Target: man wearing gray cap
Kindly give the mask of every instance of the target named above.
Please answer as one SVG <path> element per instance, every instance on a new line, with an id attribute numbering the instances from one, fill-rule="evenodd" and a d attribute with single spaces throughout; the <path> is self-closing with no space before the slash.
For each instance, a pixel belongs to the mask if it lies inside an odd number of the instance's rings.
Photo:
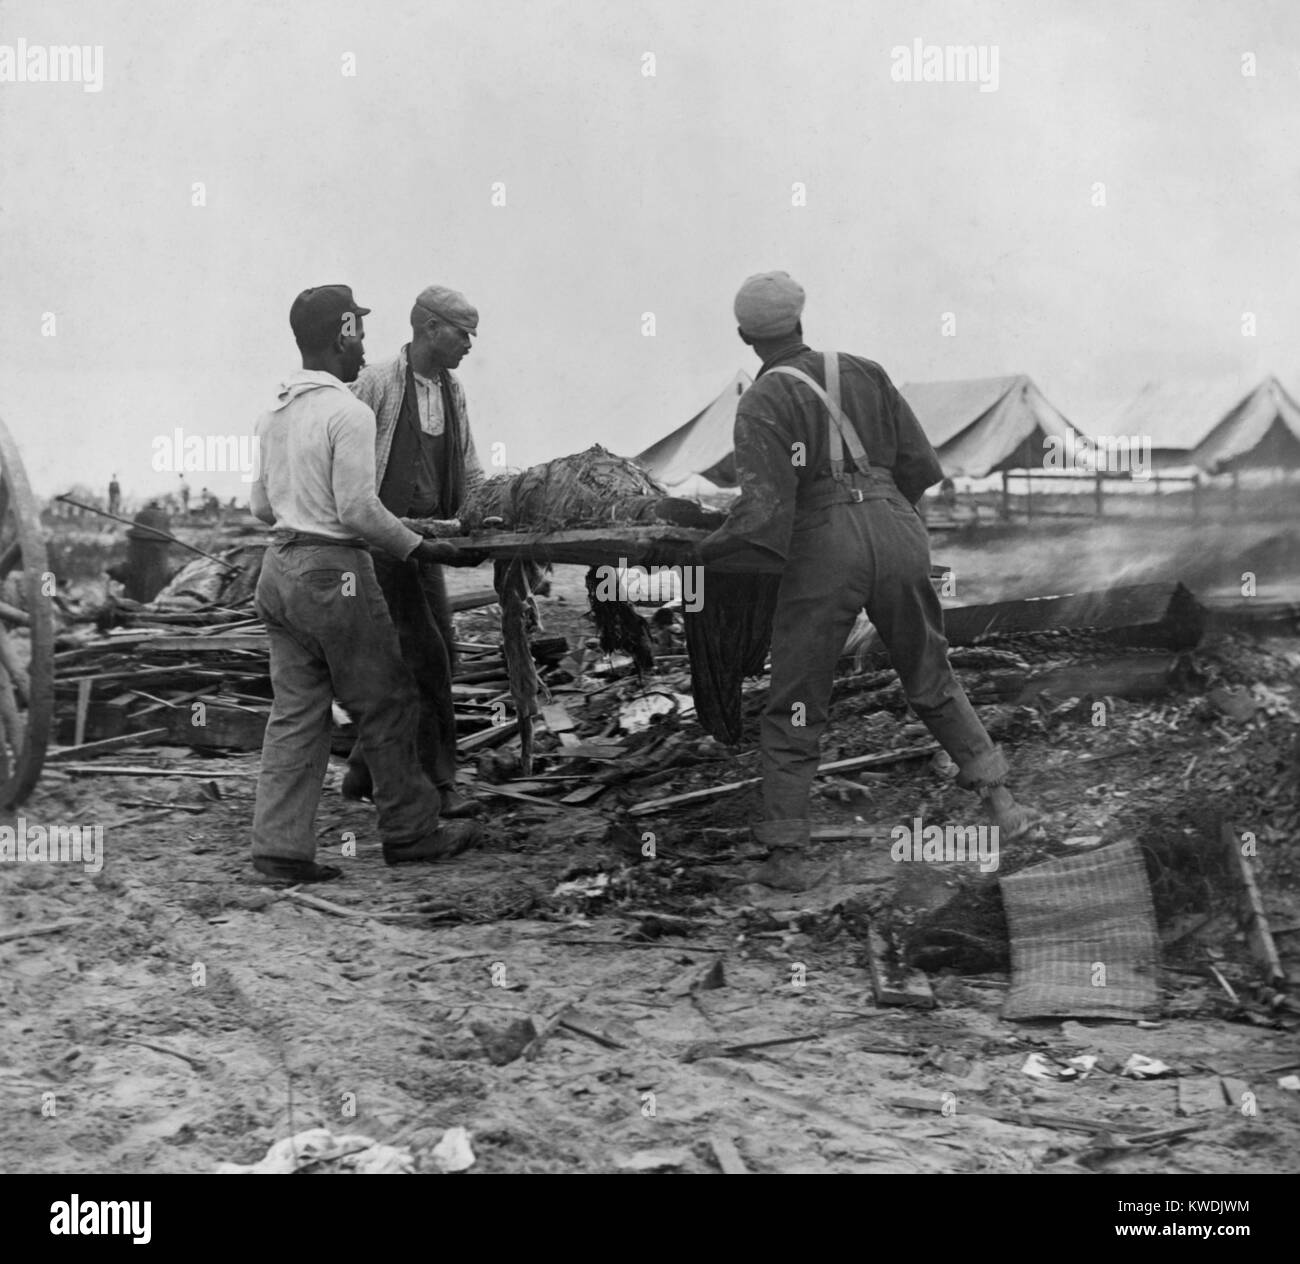
<path id="1" fill-rule="evenodd" d="M 736 469 L 742 490 L 724 525 L 700 544 L 697 557 L 707 566 L 741 554 L 782 572 L 773 627 L 770 696 L 760 725 L 764 817 L 753 833 L 771 852 L 752 880 L 799 891 L 815 880 L 803 858 L 810 836 L 808 804 L 829 708 L 834 668 L 859 610 L 864 607 L 882 637 L 912 708 L 958 765 L 960 785 L 979 792 L 1005 839 L 1025 833 L 1035 818 L 1006 789 L 1007 763 L 983 727 L 949 665 L 940 604 L 931 585 L 928 534 L 914 507 L 925 490 L 943 477 L 937 456 L 908 405 L 879 365 L 854 355 L 812 351 L 802 340 L 803 288 L 783 271 L 750 276 L 734 300 L 740 336 L 763 361 L 757 378 L 738 403 L 734 431 Z"/>
<path id="2" fill-rule="evenodd" d="M 375 417 L 347 388 L 364 364 L 363 318 L 371 310 L 357 305 L 348 286 L 330 285 L 304 291 L 293 304 L 289 320 L 302 356 L 302 368 L 287 377 L 275 406 L 256 423 L 261 469 L 249 495 L 253 514 L 274 528 L 258 582 L 255 606 L 267 626 L 274 700 L 264 740 L 252 831 L 254 867 L 267 876 L 300 883 L 340 877 L 339 868 L 315 864 L 314 819 L 330 748 L 331 702 L 334 697 L 354 716 L 370 758 L 384 859 L 391 864 L 445 859 L 475 842 L 479 831 L 470 821 L 439 824 L 439 794 L 419 766 L 415 739 L 416 689 L 377 584 L 371 552 L 403 565 L 408 559 L 439 560 L 448 547 L 423 539 L 382 506 L 375 490 L 374 455 Z"/>
<path id="3" fill-rule="evenodd" d="M 412 340 L 392 359 L 363 369 L 351 389 L 376 415 L 375 468 L 380 502 L 396 517 L 450 519 L 457 515 L 468 493 L 485 480 L 470 430 L 464 391 L 453 371 L 471 349 L 479 314 L 462 293 L 437 285 L 422 290 L 411 309 Z M 452 624 L 441 565 L 413 558 L 404 561 L 376 557 L 376 574 L 397 631 L 403 655 L 415 678 L 420 695 L 418 741 L 421 765 L 440 790 L 443 817 L 468 816 L 479 806 L 456 788 L 456 745 L 452 677 L 455 656 Z M 342 791 L 348 799 L 370 798 L 372 784 L 363 737 L 350 754 Z M 452 564 L 469 560 L 452 556 Z"/>

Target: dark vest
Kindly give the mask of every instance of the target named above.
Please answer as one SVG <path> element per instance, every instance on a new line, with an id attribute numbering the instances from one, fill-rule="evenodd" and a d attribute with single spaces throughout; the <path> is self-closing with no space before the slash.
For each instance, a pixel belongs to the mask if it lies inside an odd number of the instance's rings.
<path id="1" fill-rule="evenodd" d="M 379 499 L 390 512 L 399 517 L 409 516 L 420 454 L 421 437 L 418 398 L 408 347 L 405 388 L 385 471 L 379 487 Z M 444 369 L 440 374 L 444 421 L 438 464 L 440 482 L 438 512 L 432 516 L 443 518 L 455 517 L 461 507 L 465 488 L 465 459 L 462 438 L 462 419 L 457 412 L 448 374 Z"/>

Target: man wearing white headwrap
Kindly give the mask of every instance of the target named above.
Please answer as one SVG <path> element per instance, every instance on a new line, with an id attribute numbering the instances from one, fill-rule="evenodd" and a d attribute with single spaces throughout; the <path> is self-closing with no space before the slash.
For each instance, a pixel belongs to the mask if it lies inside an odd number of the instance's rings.
<path id="1" fill-rule="evenodd" d="M 810 836 L 808 803 L 828 714 L 835 665 L 858 613 L 864 607 L 881 635 L 913 709 L 959 767 L 959 784 L 979 792 L 1005 840 L 1027 832 L 1037 815 L 1016 802 L 1005 784 L 1008 768 L 949 667 L 941 608 L 930 581 L 929 537 L 915 507 L 925 490 L 943 477 L 937 456 L 911 410 L 880 365 L 853 355 L 811 350 L 802 339 L 803 288 L 783 271 L 750 276 L 736 296 L 734 308 L 741 338 L 763 361 L 757 379 L 738 403 L 735 425 L 735 461 L 741 493 L 725 524 L 699 545 L 698 560 L 708 566 L 741 554 L 783 571 L 773 626 L 771 685 L 761 725 L 763 816 L 753 833 L 771 852 L 752 880 L 799 891 L 816 880 L 804 859 Z"/>

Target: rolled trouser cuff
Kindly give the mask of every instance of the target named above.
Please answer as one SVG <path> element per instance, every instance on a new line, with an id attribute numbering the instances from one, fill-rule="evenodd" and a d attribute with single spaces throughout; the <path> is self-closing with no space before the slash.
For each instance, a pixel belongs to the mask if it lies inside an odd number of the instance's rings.
<path id="1" fill-rule="evenodd" d="M 959 764 L 957 781 L 959 786 L 971 790 L 984 790 L 1005 784 L 1010 773 L 1009 765 L 1000 747 L 995 746 L 990 751 L 982 753 Z"/>
<path id="2" fill-rule="evenodd" d="M 754 823 L 751 827 L 752 838 L 757 842 L 770 847 L 793 848 L 806 847 L 810 840 L 811 822 L 806 818 L 794 818 L 790 819 L 765 820 Z"/>

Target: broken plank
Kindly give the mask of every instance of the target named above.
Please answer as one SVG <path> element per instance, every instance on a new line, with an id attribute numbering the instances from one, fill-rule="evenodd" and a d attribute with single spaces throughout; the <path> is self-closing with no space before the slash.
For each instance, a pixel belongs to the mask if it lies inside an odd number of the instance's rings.
<path id="1" fill-rule="evenodd" d="M 546 758 L 581 759 L 597 761 L 610 761 L 618 759 L 626 752 L 621 743 L 611 742 L 607 743 L 572 741 L 572 734 L 563 734 L 561 740 L 568 736 L 571 743 L 565 745 L 559 750 L 544 752 Z"/>
<path id="2" fill-rule="evenodd" d="M 1030 705 L 1042 692 L 1063 698 L 1074 696 L 1145 698 L 1157 697 L 1176 689 L 1187 676 L 1190 666 L 1184 655 L 1132 654 L 1119 657 L 1079 663 L 1020 678 L 1023 683 L 1010 679 L 1011 688 L 1002 693 L 1018 705 Z"/>
<path id="3" fill-rule="evenodd" d="M 264 711 L 214 701 L 193 704 L 204 708 L 198 713 L 189 708 L 169 711 L 164 715 L 173 744 L 183 744 L 195 749 L 225 749 L 257 752 L 262 748 L 265 732 L 270 716 L 269 702 Z"/>
<path id="4" fill-rule="evenodd" d="M 241 632 L 237 633 L 222 633 L 205 636 L 191 635 L 167 634 L 150 638 L 146 648 L 150 651 L 157 650 L 202 653 L 208 653 L 235 650 L 269 653 L 269 636 L 264 632 Z"/>
<path id="5" fill-rule="evenodd" d="M 477 783 L 477 790 L 483 794 L 511 799 L 553 811 L 561 811 L 557 802 L 532 795 L 503 786 L 483 783 Z"/>
<path id="6" fill-rule="evenodd" d="M 1207 1077 L 1180 1077 L 1177 1083 L 1177 1111 L 1180 1115 L 1189 1116 L 1212 1111 L 1222 1111 L 1225 1106 L 1223 1088 L 1217 1075 Z"/>
<path id="7" fill-rule="evenodd" d="M 517 734 L 519 729 L 519 720 L 511 720 L 463 738 L 457 741 L 457 751 L 465 752 L 502 743 Z"/>
<path id="8" fill-rule="evenodd" d="M 627 813 L 632 816 L 646 815 L 689 803 L 698 802 L 760 784 L 761 777 L 752 777 L 734 782 L 655 800 L 644 801 L 629 808 Z M 820 766 L 817 775 L 844 770 L 880 766 L 930 755 L 940 748 L 935 742 L 832 762 Z"/>
<path id="9" fill-rule="evenodd" d="M 712 1132 L 708 1139 L 710 1147 L 719 1166 L 724 1174 L 751 1174 L 743 1161 L 733 1140 L 729 1137 L 718 1132 Z"/>
<path id="10" fill-rule="evenodd" d="M 168 730 L 164 728 L 153 728 L 72 746 L 52 749 L 46 756 L 47 763 L 90 755 L 95 755 L 129 746 L 154 744 L 168 735 Z"/>
<path id="11" fill-rule="evenodd" d="M 579 788 L 561 797 L 559 801 L 566 805 L 579 805 L 589 802 L 605 792 L 609 788 L 604 785 L 588 785 Z"/>
<path id="12" fill-rule="evenodd" d="M 893 831 L 896 827 L 886 824 L 876 824 L 863 826 L 841 825 L 813 826 L 810 831 L 810 841 L 833 841 L 862 839 L 872 840 L 892 837 Z"/>
<path id="13" fill-rule="evenodd" d="M 1284 990 L 1288 981 L 1275 944 L 1264 908 L 1262 896 L 1251 865 L 1234 830 L 1225 822 L 1221 828 L 1221 842 L 1230 854 L 1230 870 L 1240 884 L 1243 895 L 1243 909 L 1239 920 L 1243 922 L 1252 952 L 1269 985 Z"/>
<path id="14" fill-rule="evenodd" d="M 626 1045 L 602 1033 L 575 1022 L 566 1016 L 558 1024 L 559 1028 L 585 1037 L 606 1048 L 613 1049 L 626 1049 Z"/>
<path id="15" fill-rule="evenodd" d="M 872 923 L 868 933 L 868 951 L 873 990 L 877 1004 L 883 1006 L 905 1006 L 917 1008 L 934 1008 L 936 1003 L 927 978 L 922 972 L 904 963 L 892 952 L 883 934 Z"/>
<path id="16" fill-rule="evenodd" d="M 1061 629 L 1104 631 L 1119 643 L 1181 649 L 1195 647 L 1204 632 L 1206 611 L 1183 584 L 1164 582 L 1116 587 L 1107 590 L 950 608 L 943 611 L 945 636 L 951 646 L 973 645 L 998 635 L 1016 635 Z"/>
<path id="17" fill-rule="evenodd" d="M 562 702 L 555 701 L 541 706 L 540 713 L 551 732 L 558 735 L 576 730 L 576 725 Z"/>
<path id="18" fill-rule="evenodd" d="M 92 685 L 89 679 L 78 681 L 73 745 L 79 747 L 85 744 L 86 727 L 87 717 L 91 694 Z"/>
<path id="19" fill-rule="evenodd" d="M 927 1097 L 905 1095 L 887 1096 L 883 1103 L 891 1108 L 943 1113 L 953 1116 L 972 1115 L 1026 1127 L 1039 1127 L 1089 1133 L 1111 1133 L 1133 1138 L 1142 1133 L 1142 1126 L 1073 1116 L 1062 1116 L 1038 1111 L 999 1109 L 958 1101 L 954 1112 L 947 1100 L 937 1092 Z"/>
<path id="20" fill-rule="evenodd" d="M 94 683 L 110 681 L 133 681 L 138 682 L 156 677 L 172 678 L 191 670 L 197 674 L 202 665 L 196 661 L 163 667 L 152 666 L 126 669 L 82 676 L 60 678 L 55 684 L 76 684 L 80 687 L 83 681 Z"/>
<path id="21" fill-rule="evenodd" d="M 422 913 L 355 910 L 300 891 L 296 887 L 274 893 L 279 896 L 292 899 L 316 910 L 337 916 L 384 921 L 423 920 L 426 915 Z"/>
<path id="22" fill-rule="evenodd" d="M 92 763 L 69 763 L 60 765 L 63 770 L 71 772 L 81 772 L 110 775 L 174 776 L 204 779 L 221 778 L 241 778 L 246 780 L 249 775 L 247 771 L 202 771 L 178 768 L 131 766 L 109 766 Z"/>
<path id="23" fill-rule="evenodd" d="M 1220 1086 L 1226 1105 L 1239 1111 L 1245 1111 L 1248 1107 L 1248 1102 L 1252 1094 L 1250 1087 L 1246 1082 L 1226 1076 L 1220 1078 Z"/>

